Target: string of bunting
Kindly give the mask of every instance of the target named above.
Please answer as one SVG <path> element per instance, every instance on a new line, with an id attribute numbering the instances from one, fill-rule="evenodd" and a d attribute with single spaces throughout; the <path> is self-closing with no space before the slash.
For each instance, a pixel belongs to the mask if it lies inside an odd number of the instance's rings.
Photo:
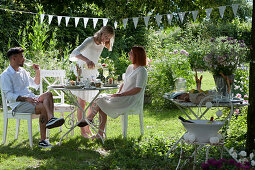
<path id="1" fill-rule="evenodd" d="M 17 12 L 21 14 L 25 13 L 30 14 L 36 15 L 40 15 L 41 23 L 43 23 L 46 15 L 47 17 L 48 15 L 48 21 L 49 25 L 51 24 L 53 17 L 56 17 L 58 22 L 58 26 L 60 26 L 63 17 L 65 20 L 65 24 L 67 28 L 70 19 L 73 18 L 75 21 L 75 26 L 76 28 L 80 20 L 83 20 L 84 28 L 86 28 L 89 20 L 92 19 L 93 23 L 94 30 L 98 22 L 98 20 L 103 20 L 103 26 L 107 25 L 109 18 L 97 18 L 79 17 L 65 16 L 61 16 L 45 14 L 41 14 L 30 12 L 14 10 L 4 8 L 0 8 L 0 10 L 8 11 L 13 12 Z M 199 11 L 204 11 L 202 10 L 197 10 L 193 11 L 188 11 L 176 13 L 166 14 L 158 14 L 154 16 L 158 26 L 160 27 L 160 26 L 163 16 L 167 17 L 168 24 L 171 25 L 172 20 L 174 16 L 176 16 L 178 21 L 179 19 L 181 23 L 183 23 L 185 16 L 189 14 L 192 14 L 193 20 L 196 21 Z M 151 17 L 154 17 L 151 15 L 147 15 L 149 16 L 139 17 L 125 18 L 122 20 L 125 30 L 129 19 L 133 20 L 134 27 L 136 28 L 138 23 L 139 19 L 143 18 L 146 27 L 148 27 L 148 24 Z M 220 17 L 223 18 L 227 6 L 233 7 L 232 8 L 232 12 L 233 10 L 234 17 L 236 17 L 238 8 L 240 4 L 234 4 L 230 5 L 215 7 L 219 9 Z M 205 9 L 206 14 L 206 18 L 209 20 L 213 8 L 209 8 Z M 116 21 L 114 21 L 114 26 L 116 30 L 119 23 Z"/>

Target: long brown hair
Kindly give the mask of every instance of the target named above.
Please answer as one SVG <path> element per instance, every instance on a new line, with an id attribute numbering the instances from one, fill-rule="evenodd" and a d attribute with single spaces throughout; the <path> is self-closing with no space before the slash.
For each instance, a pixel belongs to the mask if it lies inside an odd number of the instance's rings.
<path id="1" fill-rule="evenodd" d="M 132 47 L 132 49 L 134 57 L 133 64 L 136 64 L 140 66 L 146 66 L 147 64 L 147 57 L 144 47 L 140 46 L 136 46 Z"/>

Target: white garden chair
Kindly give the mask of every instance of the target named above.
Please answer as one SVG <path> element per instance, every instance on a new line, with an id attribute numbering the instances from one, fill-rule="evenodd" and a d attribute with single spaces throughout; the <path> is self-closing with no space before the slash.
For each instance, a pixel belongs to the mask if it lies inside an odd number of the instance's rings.
<path id="1" fill-rule="evenodd" d="M 42 94 L 45 92 L 47 92 L 43 90 L 48 88 L 45 87 L 56 85 L 64 85 L 64 80 L 66 73 L 66 71 L 64 70 L 41 70 L 40 73 L 40 94 Z M 68 118 L 68 124 L 69 122 L 70 126 L 73 126 L 74 120 L 74 113 L 76 109 L 74 105 L 66 104 L 65 101 L 64 97 L 64 93 L 61 91 L 54 90 L 52 93 L 53 93 L 53 99 L 60 99 L 60 103 L 59 101 L 58 103 L 54 101 L 54 112 L 58 112 L 61 113 L 61 117 L 64 117 L 64 113 L 70 112 L 68 113 L 70 113 L 66 119 Z M 62 125 L 60 128 L 60 131 L 62 131 Z M 73 130 L 71 133 L 72 137 L 73 135 Z"/>
<path id="2" fill-rule="evenodd" d="M 16 119 L 16 128 L 15 139 L 18 139 L 20 124 L 20 119 L 28 120 L 27 121 L 28 130 L 29 138 L 29 143 L 31 148 L 33 146 L 32 129 L 32 119 L 39 118 L 39 115 L 34 114 L 30 113 L 21 113 L 15 112 L 15 114 L 12 114 L 12 110 L 10 109 L 8 109 L 8 102 L 6 99 L 6 97 L 1 88 L 2 101 L 3 107 L 3 122 L 4 120 L 3 127 L 3 144 L 5 144 L 7 135 L 8 121 L 8 119 Z M 1 78 L 0 80 L 0 87 L 1 85 Z"/>

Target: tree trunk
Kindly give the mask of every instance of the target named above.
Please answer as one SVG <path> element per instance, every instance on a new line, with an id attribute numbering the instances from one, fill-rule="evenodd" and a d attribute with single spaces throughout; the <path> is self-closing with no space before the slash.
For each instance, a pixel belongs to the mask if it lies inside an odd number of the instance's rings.
<path id="1" fill-rule="evenodd" d="M 255 135 L 255 93 L 254 95 L 255 89 L 255 47 L 255 0 L 253 0 L 253 8 L 252 19 L 251 46 L 251 54 L 250 70 L 249 91 L 249 102 L 247 118 L 247 132 L 246 149 L 248 153 L 252 152 L 253 149 L 255 149 L 255 141 L 254 143 Z"/>

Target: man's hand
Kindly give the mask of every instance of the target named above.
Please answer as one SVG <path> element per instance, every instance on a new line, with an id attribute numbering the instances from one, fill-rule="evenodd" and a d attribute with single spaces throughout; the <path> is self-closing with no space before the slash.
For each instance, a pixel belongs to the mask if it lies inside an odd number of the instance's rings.
<path id="1" fill-rule="evenodd" d="M 18 96 L 19 97 L 15 100 L 17 101 L 24 102 L 28 102 L 32 104 L 34 104 L 38 103 L 38 100 L 35 98 L 30 97 Z"/>
<path id="2" fill-rule="evenodd" d="M 39 102 L 38 101 L 36 98 L 29 97 L 25 100 L 28 102 L 34 105 Z"/>
<path id="3" fill-rule="evenodd" d="M 37 64 L 33 64 L 33 68 L 35 71 L 40 70 L 39 65 Z"/>

